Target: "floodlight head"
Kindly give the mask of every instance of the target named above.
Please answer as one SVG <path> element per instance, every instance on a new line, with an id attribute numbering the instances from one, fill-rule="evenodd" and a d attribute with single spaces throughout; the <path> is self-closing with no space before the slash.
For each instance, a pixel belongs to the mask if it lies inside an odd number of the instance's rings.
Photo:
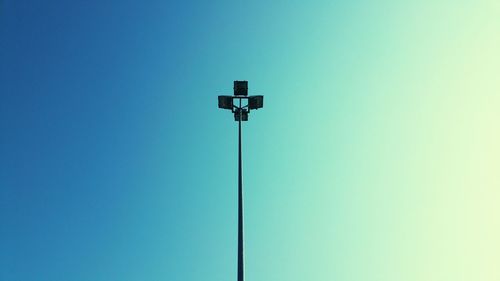
<path id="1" fill-rule="evenodd" d="M 263 97 L 262 95 L 258 95 L 256 96 L 250 96 L 248 99 L 248 103 L 249 109 L 258 109 L 263 107 Z"/>
<path id="2" fill-rule="evenodd" d="M 244 109 L 237 109 L 234 113 L 234 115 L 235 121 L 239 121 L 240 115 L 240 110 L 241 112 L 241 121 L 248 121 L 248 110 Z"/>
<path id="3" fill-rule="evenodd" d="M 232 96 L 228 96 L 220 95 L 222 96 L 218 96 L 218 106 L 219 108 L 232 110 L 233 108 L 233 98 Z"/>
<path id="4" fill-rule="evenodd" d="M 237 96 L 247 96 L 248 94 L 248 81 L 234 81 L 234 95 Z"/>

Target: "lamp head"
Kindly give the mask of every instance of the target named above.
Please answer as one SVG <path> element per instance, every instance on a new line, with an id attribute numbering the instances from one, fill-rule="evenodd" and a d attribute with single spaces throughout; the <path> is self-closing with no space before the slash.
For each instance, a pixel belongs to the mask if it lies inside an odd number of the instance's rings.
<path id="1" fill-rule="evenodd" d="M 235 121 L 239 121 L 240 115 L 240 111 L 241 113 L 241 121 L 248 121 L 248 113 L 249 111 L 245 109 L 241 109 L 239 108 L 235 110 L 234 115 Z"/>
<path id="2" fill-rule="evenodd" d="M 234 95 L 237 96 L 247 96 L 248 94 L 248 81 L 234 81 Z"/>
<path id="3" fill-rule="evenodd" d="M 250 96 L 248 99 L 248 103 L 249 109 L 258 109 L 263 107 L 263 97 L 262 95 L 258 95 L 256 96 Z"/>
<path id="4" fill-rule="evenodd" d="M 219 108 L 232 110 L 233 108 L 233 97 L 231 96 L 220 95 L 222 96 L 218 96 L 218 106 Z"/>

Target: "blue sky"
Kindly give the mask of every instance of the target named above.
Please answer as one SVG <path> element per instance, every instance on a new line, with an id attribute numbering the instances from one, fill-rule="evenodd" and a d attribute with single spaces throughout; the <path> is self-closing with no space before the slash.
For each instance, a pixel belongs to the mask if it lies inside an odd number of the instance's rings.
<path id="1" fill-rule="evenodd" d="M 494 167 L 498 167 L 498 89 L 498 4 L 494 1 L 422 1 L 414 4 L 395 1 L 255 1 L 251 2 L 217 1 L 5 1 L 0 2 L 0 280 L 233 280 L 236 276 L 236 126 L 230 113 L 217 109 L 216 95 L 232 93 L 232 80 L 249 80 L 250 94 L 265 94 L 265 108 L 251 114 L 243 129 L 247 280 L 460 280 L 496 280 L 500 229 L 496 223 L 499 181 Z"/>

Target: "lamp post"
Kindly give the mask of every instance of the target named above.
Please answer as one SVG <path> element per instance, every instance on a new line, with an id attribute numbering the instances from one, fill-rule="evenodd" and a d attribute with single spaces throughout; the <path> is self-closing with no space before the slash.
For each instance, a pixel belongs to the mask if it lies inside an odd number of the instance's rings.
<path id="1" fill-rule="evenodd" d="M 231 110 L 234 115 L 235 121 L 238 121 L 238 260 L 237 281 L 244 281 L 244 267 L 243 244 L 243 200 L 242 175 L 241 128 L 242 130 L 241 121 L 248 121 L 248 115 L 251 109 L 258 109 L 263 107 L 263 95 L 253 96 L 248 96 L 248 81 L 234 81 L 234 96 L 223 96 L 225 95 L 218 96 L 218 104 L 219 108 Z M 247 104 L 242 106 L 242 100 L 246 100 Z"/>

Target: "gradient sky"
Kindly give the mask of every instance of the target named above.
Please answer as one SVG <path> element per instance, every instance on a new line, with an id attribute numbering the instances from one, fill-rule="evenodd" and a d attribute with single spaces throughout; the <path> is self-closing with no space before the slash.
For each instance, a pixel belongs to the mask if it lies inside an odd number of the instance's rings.
<path id="1" fill-rule="evenodd" d="M 1 0 L 0 11 L 0 281 L 215 280 L 236 280 L 237 128 L 230 113 L 217 109 L 216 95 L 232 93 L 232 80 L 249 80 L 250 94 L 265 94 L 265 109 L 251 113 L 243 129 L 244 157 L 246 280 L 301 281 L 414 281 L 500 281 L 500 57 L 500 3 L 496 0 L 462 1 L 212 1 L 27 1 Z"/>

